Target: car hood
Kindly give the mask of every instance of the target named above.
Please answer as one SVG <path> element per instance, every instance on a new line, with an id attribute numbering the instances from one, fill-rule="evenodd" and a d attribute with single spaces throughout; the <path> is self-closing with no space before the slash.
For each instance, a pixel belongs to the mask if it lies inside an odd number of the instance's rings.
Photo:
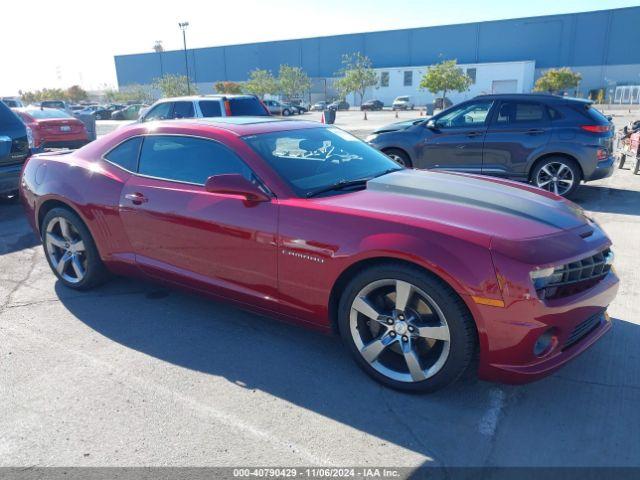
<path id="1" fill-rule="evenodd" d="M 377 129 L 372 133 L 377 134 L 403 130 L 412 126 L 416 124 L 417 122 L 424 121 L 424 118 L 419 118 L 415 119 L 407 120 L 386 125 Z"/>
<path id="2" fill-rule="evenodd" d="M 580 207 L 565 199 L 529 185 L 493 178 L 448 172 L 405 169 L 370 180 L 365 190 L 321 199 L 327 203 L 332 203 L 341 208 L 355 209 L 374 217 L 465 237 L 486 245 L 494 238 L 505 240 L 522 240 L 539 238 L 572 230 L 590 228 L 591 223 Z"/>

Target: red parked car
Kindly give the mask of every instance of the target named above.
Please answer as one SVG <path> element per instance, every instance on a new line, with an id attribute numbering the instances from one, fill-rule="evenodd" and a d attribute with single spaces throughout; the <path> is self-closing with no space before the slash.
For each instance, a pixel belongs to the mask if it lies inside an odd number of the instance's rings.
<path id="1" fill-rule="evenodd" d="M 38 149 L 45 148 L 78 148 L 83 146 L 89 142 L 89 138 L 87 130 L 85 126 L 81 121 L 61 110 L 49 108 L 30 107 L 14 109 L 14 111 L 33 132 L 34 144 L 34 148 Z"/>
<path id="2" fill-rule="evenodd" d="M 616 294 L 619 280 L 612 268 L 611 242 L 601 228 L 573 203 L 544 190 L 511 181 L 457 173 L 404 169 L 381 153 L 342 130 L 312 122 L 243 117 L 149 122 L 121 128 L 73 153 L 42 154 L 31 157 L 23 171 L 21 195 L 31 223 L 42 238 L 48 262 L 61 283 L 76 290 L 95 287 L 110 273 L 148 277 L 197 290 L 250 309 L 328 332 L 339 332 L 359 365 L 376 380 L 397 389 L 431 391 L 454 381 L 473 363 L 481 378 L 520 384 L 548 375 L 592 345 L 612 327 L 605 310 Z"/>

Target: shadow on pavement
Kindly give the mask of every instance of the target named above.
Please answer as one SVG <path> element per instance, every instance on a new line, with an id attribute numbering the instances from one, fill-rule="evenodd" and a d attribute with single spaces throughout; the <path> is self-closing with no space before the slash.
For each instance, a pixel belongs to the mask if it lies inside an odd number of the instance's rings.
<path id="1" fill-rule="evenodd" d="M 376 437 L 382 442 L 398 445 L 431 458 L 425 465 L 435 466 L 524 465 L 636 465 L 640 457 L 628 455 L 619 445 L 625 443 L 633 450 L 640 451 L 640 441 L 632 427 L 640 422 L 640 390 L 624 372 L 629 370 L 629 356 L 616 354 L 616 348 L 632 353 L 640 351 L 640 327 L 617 319 L 613 331 L 557 375 L 528 386 L 512 387 L 481 382 L 471 375 L 443 391 L 430 395 L 404 394 L 381 387 L 360 371 L 338 339 L 274 321 L 207 299 L 149 285 L 143 294 L 113 297 L 109 291 L 122 290 L 122 281 L 140 292 L 140 282 L 118 280 L 100 289 L 98 295 L 71 294 L 58 282 L 55 289 L 64 306 L 82 322 L 101 334 L 122 345 L 175 365 L 224 378 L 247 389 L 257 389 Z M 597 440 L 583 438 L 594 433 L 607 435 Z M 605 413 L 615 407 L 615 416 Z"/>
<path id="2" fill-rule="evenodd" d="M 598 212 L 633 215 L 640 215 L 640 190 L 630 190 L 592 185 L 581 185 L 577 190 L 572 200 L 580 205 L 587 210 Z"/>
<path id="3" fill-rule="evenodd" d="M 26 218 L 23 208 L 17 198 L 10 199 L 0 198 L 0 255 L 6 254 L 32 247 L 39 244 L 39 240 L 30 227 Z"/>

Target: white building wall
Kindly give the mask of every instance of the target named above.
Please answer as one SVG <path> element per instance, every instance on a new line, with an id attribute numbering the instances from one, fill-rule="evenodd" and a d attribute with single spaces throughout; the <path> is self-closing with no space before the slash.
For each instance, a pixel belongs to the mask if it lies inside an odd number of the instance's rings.
<path id="1" fill-rule="evenodd" d="M 534 85 L 535 61 L 520 61 L 518 62 L 508 62 L 465 64 L 457 65 L 465 72 L 472 68 L 476 68 L 476 80 L 467 92 L 448 92 L 447 96 L 454 104 L 481 94 L 499 93 L 493 91 L 502 87 L 513 86 L 513 93 L 527 93 L 531 91 Z M 404 95 L 411 96 L 416 106 L 424 106 L 433 102 L 436 96 L 427 91 L 419 88 L 420 82 L 428 67 L 404 67 L 377 69 L 378 75 L 382 72 L 389 72 L 389 87 L 373 87 L 368 90 L 365 100 L 372 99 L 380 99 L 386 106 L 390 106 L 396 97 Z M 413 71 L 412 86 L 404 86 L 404 71 Z M 346 100 L 352 105 L 360 105 L 359 99 L 356 100 L 355 95 L 351 94 Z"/>

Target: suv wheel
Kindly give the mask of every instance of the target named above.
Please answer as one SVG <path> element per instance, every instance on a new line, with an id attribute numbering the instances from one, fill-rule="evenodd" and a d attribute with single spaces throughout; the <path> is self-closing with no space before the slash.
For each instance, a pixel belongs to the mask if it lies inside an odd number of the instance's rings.
<path id="1" fill-rule="evenodd" d="M 581 180 L 581 173 L 579 168 L 575 161 L 562 157 L 550 157 L 538 163 L 532 172 L 531 179 L 532 183 L 536 186 L 561 196 L 569 197 L 576 190 Z"/>
<path id="2" fill-rule="evenodd" d="M 453 382 L 463 374 L 470 364 L 474 355 L 476 338 L 474 321 L 460 298 L 447 286 L 438 279 L 417 268 L 406 265 L 391 263 L 367 269 L 356 276 L 348 285 L 341 299 L 339 307 L 339 323 L 340 333 L 359 366 L 374 379 L 393 388 L 408 391 L 435 391 Z"/>
<path id="3" fill-rule="evenodd" d="M 282 115 L 285 116 L 289 116 L 291 113 L 289 109 L 285 109 L 282 111 Z"/>

